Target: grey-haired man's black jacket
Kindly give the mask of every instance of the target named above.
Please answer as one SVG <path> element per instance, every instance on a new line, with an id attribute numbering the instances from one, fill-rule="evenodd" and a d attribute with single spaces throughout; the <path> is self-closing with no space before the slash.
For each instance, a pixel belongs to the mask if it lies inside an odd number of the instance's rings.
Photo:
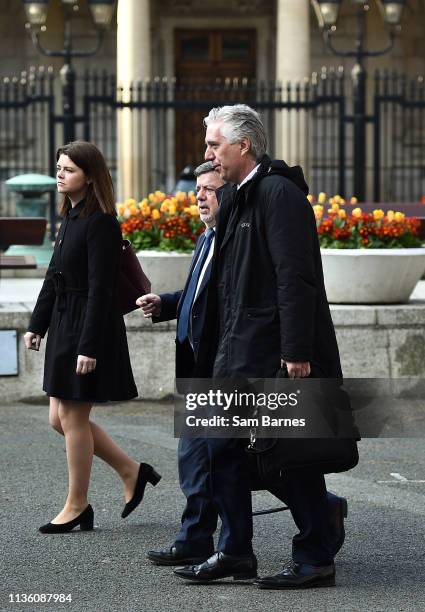
<path id="1" fill-rule="evenodd" d="M 342 376 L 338 348 L 325 290 L 318 237 L 313 210 L 306 197 L 308 190 L 300 168 L 290 168 L 282 161 L 273 162 L 265 155 L 254 177 L 239 189 L 226 185 L 217 192 L 220 205 L 216 234 L 215 252 L 209 290 L 206 321 L 211 322 L 218 319 L 217 326 L 206 325 L 198 356 L 197 375 L 204 377 L 213 375 L 218 378 L 238 376 L 273 377 L 279 369 L 281 359 L 293 362 L 310 362 L 321 376 L 338 378 Z"/>

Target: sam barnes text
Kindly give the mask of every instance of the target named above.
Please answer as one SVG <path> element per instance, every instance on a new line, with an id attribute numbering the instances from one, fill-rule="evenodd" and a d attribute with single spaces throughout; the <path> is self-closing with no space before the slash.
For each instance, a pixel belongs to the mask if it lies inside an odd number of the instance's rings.
<path id="1" fill-rule="evenodd" d="M 223 427 L 293 427 L 305 427 L 307 421 L 303 418 L 274 418 L 267 415 L 262 415 L 261 417 L 249 418 L 243 418 L 237 415 L 233 415 L 231 418 L 222 416 L 215 416 L 208 418 L 195 417 L 193 414 L 186 417 L 186 425 L 189 427 L 212 427 L 216 428 Z"/>

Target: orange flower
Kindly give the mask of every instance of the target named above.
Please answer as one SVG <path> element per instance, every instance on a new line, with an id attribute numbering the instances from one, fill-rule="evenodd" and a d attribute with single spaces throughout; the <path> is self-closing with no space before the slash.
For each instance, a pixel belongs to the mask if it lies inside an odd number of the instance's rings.
<path id="1" fill-rule="evenodd" d="M 352 210 L 352 215 L 353 217 L 358 219 L 359 218 L 362 216 L 362 212 L 361 208 L 358 207 Z"/>

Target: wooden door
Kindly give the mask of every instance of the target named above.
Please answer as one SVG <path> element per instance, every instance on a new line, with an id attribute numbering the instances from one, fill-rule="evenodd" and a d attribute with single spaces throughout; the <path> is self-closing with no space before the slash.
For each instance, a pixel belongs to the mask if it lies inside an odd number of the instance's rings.
<path id="1" fill-rule="evenodd" d="M 190 101 L 202 100 L 206 101 L 214 99 L 214 84 L 218 87 L 226 79 L 256 78 L 256 30 L 251 30 L 176 30 L 175 41 L 176 74 L 178 86 L 176 96 L 180 101 L 188 100 L 188 108 L 176 111 L 176 172 L 177 176 L 186 165 L 196 166 L 203 161 L 205 132 L 202 121 L 208 113 L 209 107 L 202 110 L 190 108 Z M 220 93 L 221 105 L 241 100 L 227 99 Z"/>

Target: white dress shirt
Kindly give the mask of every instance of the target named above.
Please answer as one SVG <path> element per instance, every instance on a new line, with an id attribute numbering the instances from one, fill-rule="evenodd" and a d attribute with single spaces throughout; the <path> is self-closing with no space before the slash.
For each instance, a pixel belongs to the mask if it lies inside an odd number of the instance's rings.
<path id="1" fill-rule="evenodd" d="M 237 185 L 237 189 L 239 190 L 242 185 L 243 185 L 250 180 L 251 180 L 259 167 L 260 164 L 257 164 L 251 172 L 243 179 L 241 183 Z"/>
<path id="2" fill-rule="evenodd" d="M 194 298 L 193 303 L 196 301 L 198 293 L 204 277 L 207 268 L 213 256 L 215 239 L 215 228 L 216 227 L 212 228 L 214 231 L 214 236 L 211 241 L 210 245 L 209 252 L 205 261 L 199 277 Z M 201 256 L 201 252 L 199 256 L 200 258 Z"/>

